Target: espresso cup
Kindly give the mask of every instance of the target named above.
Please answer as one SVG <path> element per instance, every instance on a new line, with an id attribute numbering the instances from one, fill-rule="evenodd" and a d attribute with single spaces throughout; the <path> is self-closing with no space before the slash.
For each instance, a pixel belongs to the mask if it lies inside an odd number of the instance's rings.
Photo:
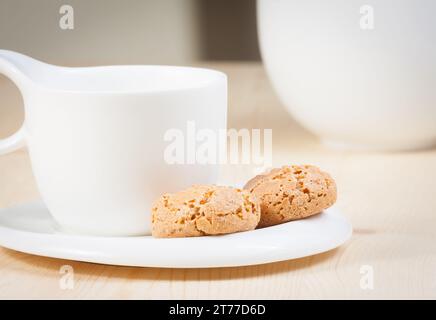
<path id="1" fill-rule="evenodd" d="M 194 184 L 215 183 L 218 175 L 219 165 L 168 163 L 164 155 L 169 143 L 163 138 L 168 130 L 185 130 L 187 123 L 192 121 L 198 129 L 218 131 L 226 128 L 227 98 L 227 78 L 222 72 L 198 68 L 165 66 L 118 66 L 71 68 L 50 65 L 11 51 L 0 50 L 0 72 L 10 78 L 22 92 L 25 108 L 25 118 L 22 128 L 12 136 L 0 141 L 0 154 L 10 152 L 27 144 L 34 175 L 41 195 L 47 207 L 60 228 L 68 232 L 95 235 L 120 236 L 148 235 L 151 229 L 151 207 L 156 198 L 167 192 L 173 192 Z"/>

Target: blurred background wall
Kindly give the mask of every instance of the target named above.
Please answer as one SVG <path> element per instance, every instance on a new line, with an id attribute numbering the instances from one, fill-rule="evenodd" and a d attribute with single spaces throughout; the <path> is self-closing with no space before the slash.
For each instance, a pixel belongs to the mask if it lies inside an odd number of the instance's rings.
<path id="1" fill-rule="evenodd" d="M 196 3 L 199 9 L 200 49 L 202 58 L 206 60 L 260 60 L 257 36 L 256 11 L 256 0 L 198 0 Z"/>
<path id="2" fill-rule="evenodd" d="M 108 64 L 181 64 L 201 60 L 259 60 L 256 27 L 255 0 L 84 0 L 0 0 L 0 48 L 14 50 L 54 64 L 83 65 Z M 60 7 L 67 4 L 74 8 L 74 30 L 63 30 L 59 27 Z"/>

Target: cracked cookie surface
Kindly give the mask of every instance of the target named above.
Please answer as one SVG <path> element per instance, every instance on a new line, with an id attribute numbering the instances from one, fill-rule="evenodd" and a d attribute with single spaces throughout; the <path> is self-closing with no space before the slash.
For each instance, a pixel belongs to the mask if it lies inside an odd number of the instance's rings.
<path id="1" fill-rule="evenodd" d="M 256 228 L 260 218 L 260 206 L 254 195 L 245 190 L 228 187 L 209 185 L 196 185 L 184 190 L 176 193 L 163 195 L 154 204 L 152 210 L 152 235 L 155 237 L 186 237 L 212 235 L 231 233 L 252 230 Z"/>
<path id="2" fill-rule="evenodd" d="M 337 196 L 336 184 L 330 175 L 311 165 L 292 165 L 274 169 L 264 174 L 259 175 L 248 181 L 244 188 L 256 196 L 260 203 L 261 211 L 261 217 L 258 227 L 265 227 L 303 218 L 311 216 L 318 213 L 334 204 Z"/>

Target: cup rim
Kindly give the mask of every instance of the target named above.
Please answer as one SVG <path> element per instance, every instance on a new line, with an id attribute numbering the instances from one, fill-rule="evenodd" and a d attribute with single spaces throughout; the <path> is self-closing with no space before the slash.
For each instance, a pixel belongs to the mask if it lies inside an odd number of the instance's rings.
<path id="1" fill-rule="evenodd" d="M 224 72 L 217 70 L 208 68 L 187 66 L 161 65 L 110 65 L 108 66 L 74 67 L 66 67 L 52 66 L 56 69 L 52 71 L 54 74 L 58 73 L 67 75 L 71 75 L 80 77 L 80 73 L 93 73 L 114 72 L 121 71 L 128 72 L 129 70 L 138 72 L 138 69 L 144 69 L 144 71 L 155 71 L 161 69 L 162 72 L 178 74 L 186 73 L 187 77 L 186 81 L 182 86 L 178 85 L 170 85 L 152 89 L 146 87 L 142 88 L 126 89 L 96 89 L 88 88 L 84 89 L 72 88 L 67 86 L 63 87 L 62 85 L 57 86 L 52 83 L 42 83 L 36 79 L 30 85 L 40 90 L 56 93 L 95 94 L 108 95 L 108 94 L 117 95 L 145 94 L 149 95 L 165 93 L 180 92 L 200 89 L 205 88 L 217 83 L 227 83 L 227 76 Z M 197 80 L 187 79 L 194 74 L 196 74 Z"/>

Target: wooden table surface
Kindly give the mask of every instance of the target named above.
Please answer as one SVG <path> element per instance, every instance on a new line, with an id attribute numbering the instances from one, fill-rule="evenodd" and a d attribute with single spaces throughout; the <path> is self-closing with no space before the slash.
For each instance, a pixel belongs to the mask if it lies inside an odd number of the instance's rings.
<path id="1" fill-rule="evenodd" d="M 380 153 L 337 151 L 324 148 L 315 137 L 296 124 L 286 112 L 271 88 L 262 65 L 258 63 L 213 63 L 204 65 L 219 69 L 229 74 L 229 128 L 273 128 L 273 158 L 275 166 L 290 163 L 312 163 L 330 172 L 337 181 L 339 192 L 337 207 L 353 224 L 354 233 L 350 241 L 339 248 L 323 254 L 301 259 L 255 266 L 206 269 L 173 269 L 118 267 L 40 257 L 0 248 L 0 298 L 118 298 L 153 299 L 204 298 L 208 299 L 231 298 L 289 299 L 306 298 L 436 298 L 436 149 L 416 152 Z M 31 171 L 27 151 L 22 150 L 0 157 L 0 208 L 28 201 L 39 197 Z M 0 136 L 4 137 L 18 127 L 23 118 L 22 102 L 17 89 L 4 78 L 0 78 Z M 74 274 L 74 289 L 62 289 L 60 268 L 65 265 L 73 266 Z M 250 168 L 226 168 L 224 175 L 236 180 L 245 179 L 251 175 Z"/>

